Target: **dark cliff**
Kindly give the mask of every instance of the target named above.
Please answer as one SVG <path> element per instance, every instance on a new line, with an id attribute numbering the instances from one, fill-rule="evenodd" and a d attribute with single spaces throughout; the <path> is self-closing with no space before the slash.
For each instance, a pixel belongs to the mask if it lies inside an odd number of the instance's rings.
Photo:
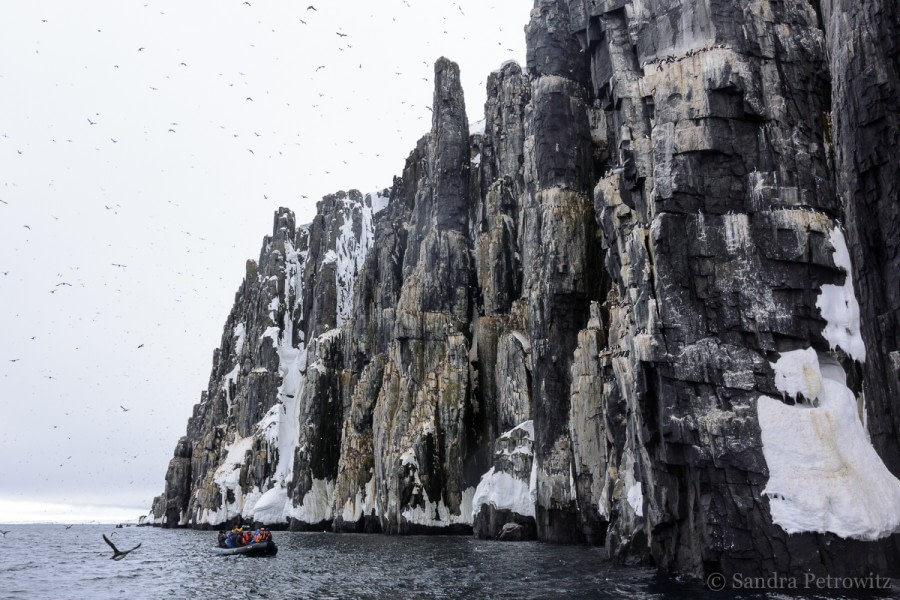
<path id="1" fill-rule="evenodd" d="M 512 523 L 525 535 L 545 541 L 605 545 L 611 558 L 687 575 L 789 573 L 866 574 L 900 564 L 900 320 L 900 221 L 897 147 L 900 134 L 900 50 L 896 38 L 900 9 L 888 2 L 811 1 L 537 0 L 527 30 L 527 67 L 507 63 L 489 76 L 484 133 L 471 134 L 457 66 L 443 58 L 436 64 L 432 131 L 417 144 L 390 190 L 375 194 L 341 193 L 324 198 L 311 225 L 297 228 L 290 210 L 279 210 L 258 262 L 250 262 L 214 359 L 211 379 L 178 445 L 151 518 L 162 525 L 210 526 L 249 520 L 296 529 L 397 533 L 468 532 L 491 539 Z"/>

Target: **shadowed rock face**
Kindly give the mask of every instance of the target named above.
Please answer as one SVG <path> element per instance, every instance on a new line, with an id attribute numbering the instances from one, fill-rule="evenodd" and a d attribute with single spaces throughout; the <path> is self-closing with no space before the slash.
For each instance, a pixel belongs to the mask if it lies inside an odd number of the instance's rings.
<path id="1" fill-rule="evenodd" d="M 847 463 L 827 381 L 838 381 L 854 425 L 861 414 L 879 461 L 900 474 L 900 366 L 897 169 L 900 10 L 884 2 L 823 1 L 537 0 L 527 30 L 527 68 L 509 62 L 489 76 L 484 131 L 470 135 L 458 66 L 443 58 L 436 63 L 432 131 L 420 140 L 390 189 L 376 194 L 340 193 L 324 198 L 311 225 L 297 228 L 291 211 L 279 209 L 258 261 L 251 261 L 213 360 L 212 375 L 167 471 L 165 494 L 154 501 L 151 520 L 166 526 L 212 527 L 239 521 L 302 529 L 409 534 L 454 532 L 604 545 L 613 559 L 682 574 L 869 574 L 899 564 L 892 512 L 858 540 L 837 525 L 827 494 L 867 492 L 846 482 L 873 465 Z M 790 520 L 810 498 L 771 487 L 789 467 L 805 478 L 814 454 L 794 462 L 780 450 L 786 437 L 759 406 L 781 407 L 793 416 L 799 438 L 805 421 L 826 424 L 812 435 L 836 467 L 808 480 L 810 490 L 823 486 L 822 526 Z M 849 519 L 872 516 L 870 505 Z"/>

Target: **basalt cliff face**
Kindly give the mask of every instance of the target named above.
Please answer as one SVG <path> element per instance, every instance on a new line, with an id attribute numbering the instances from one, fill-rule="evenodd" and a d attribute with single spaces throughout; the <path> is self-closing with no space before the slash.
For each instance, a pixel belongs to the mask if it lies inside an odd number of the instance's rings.
<path id="1" fill-rule="evenodd" d="M 470 133 L 457 66 L 443 58 L 436 63 L 432 131 L 420 141 L 389 190 L 366 195 L 353 191 L 324 198 L 311 225 L 296 227 L 291 211 L 280 209 L 257 262 L 250 261 L 214 360 L 210 381 L 179 443 L 149 520 L 165 526 L 213 527 L 240 521 L 303 529 L 394 533 L 467 532 L 492 539 L 516 523 L 518 535 L 547 541 L 605 545 L 611 558 L 693 576 L 813 572 L 824 575 L 886 573 L 900 558 L 900 296 L 900 215 L 897 149 L 900 135 L 900 10 L 895 3 L 840 0 L 537 0 L 527 30 L 527 68 L 510 63 L 490 75 L 483 133 Z"/>

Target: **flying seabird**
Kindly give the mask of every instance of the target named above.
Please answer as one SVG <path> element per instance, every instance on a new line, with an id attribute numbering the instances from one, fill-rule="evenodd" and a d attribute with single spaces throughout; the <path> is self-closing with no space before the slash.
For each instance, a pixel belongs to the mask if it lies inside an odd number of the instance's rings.
<path id="1" fill-rule="evenodd" d="M 313 5 L 309 5 L 307 8 L 307 10 L 312 10 L 317 12 L 317 10 Z"/>
<path id="2" fill-rule="evenodd" d="M 341 37 L 347 37 L 347 34 L 344 34 L 340 32 L 336 32 L 337 35 Z"/>
<path id="3" fill-rule="evenodd" d="M 87 118 L 87 120 L 91 125 L 95 125 L 96 123 L 97 122 L 93 122 L 90 118 Z"/>
<path id="4" fill-rule="evenodd" d="M 74 526 L 71 524 L 63 527 L 67 530 L 72 528 Z"/>
<path id="5" fill-rule="evenodd" d="M 11 531 L 9 530 L 5 530 L 7 531 L 0 530 L 0 534 L 2 534 L 4 536 Z"/>
<path id="6" fill-rule="evenodd" d="M 114 553 L 111 559 L 114 560 L 121 560 L 131 552 L 137 549 L 141 546 L 141 543 L 131 549 L 126 551 L 122 551 L 118 550 L 114 544 L 103 534 L 102 536 L 104 541 L 111 547 Z"/>
<path id="7" fill-rule="evenodd" d="M 125 408 L 124 406 L 120 405 L 120 407 L 123 411 L 124 412 L 128 412 L 130 409 Z"/>

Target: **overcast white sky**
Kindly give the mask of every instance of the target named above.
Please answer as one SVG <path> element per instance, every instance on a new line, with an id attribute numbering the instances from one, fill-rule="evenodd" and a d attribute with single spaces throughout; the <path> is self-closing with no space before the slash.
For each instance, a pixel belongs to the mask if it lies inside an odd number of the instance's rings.
<path id="1" fill-rule="evenodd" d="M 212 357 L 248 258 L 256 258 L 278 206 L 292 207 L 301 223 L 311 219 L 320 196 L 342 189 L 372 190 L 388 186 L 419 137 L 430 129 L 433 63 L 442 54 L 460 64 L 470 122 L 483 118 L 485 77 L 506 60 L 524 61 L 524 32 L 533 0 L 303 0 L 141 0 L 33 0 L 4 3 L 0 38 L 0 318 L 0 522 L 118 520 L 146 513 L 154 496 L 162 492 L 167 464 L 201 391 L 206 388 Z"/>

